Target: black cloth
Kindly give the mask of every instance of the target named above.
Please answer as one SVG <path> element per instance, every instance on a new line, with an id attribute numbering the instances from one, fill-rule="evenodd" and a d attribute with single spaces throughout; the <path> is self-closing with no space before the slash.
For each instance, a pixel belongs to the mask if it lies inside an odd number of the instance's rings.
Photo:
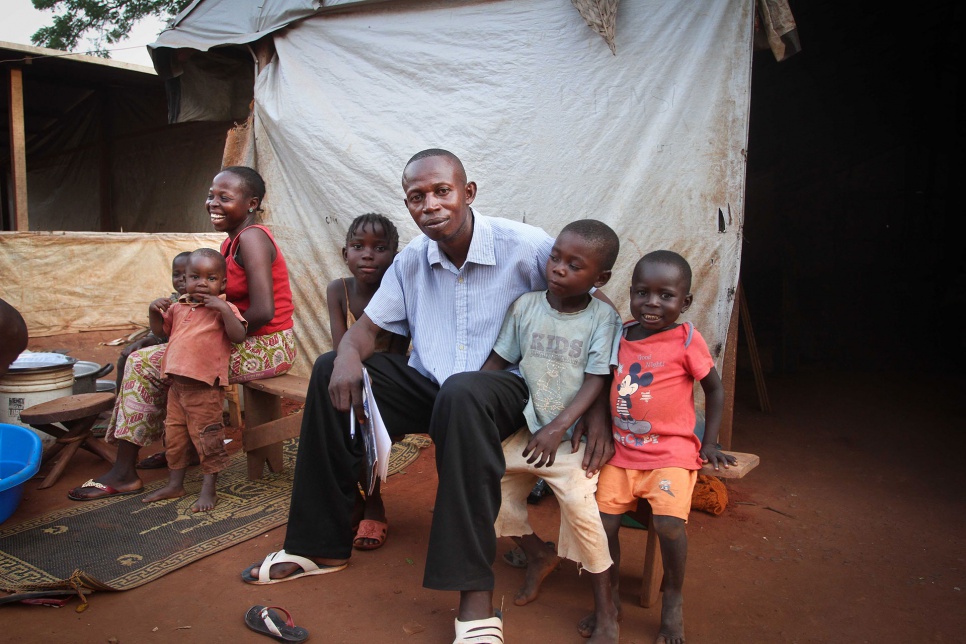
<path id="1" fill-rule="evenodd" d="M 493 590 L 494 580 L 492 569 L 496 548 L 494 525 L 500 506 L 500 481 L 505 469 L 501 441 L 526 424 L 522 413 L 529 395 L 524 380 L 509 372 L 497 371 L 459 373 L 447 379 L 441 388 L 407 365 L 405 356 L 378 352 L 365 362 L 379 409 L 391 436 L 428 431 L 435 444 L 438 485 L 423 586 L 440 590 Z M 349 414 L 334 410 L 327 390 L 336 353 L 330 352 L 316 359 L 307 393 L 293 484 L 285 551 L 307 557 L 347 559 L 352 551 L 351 513 L 359 494 L 357 483 L 364 465 L 364 446 L 360 431 L 349 437 Z"/>

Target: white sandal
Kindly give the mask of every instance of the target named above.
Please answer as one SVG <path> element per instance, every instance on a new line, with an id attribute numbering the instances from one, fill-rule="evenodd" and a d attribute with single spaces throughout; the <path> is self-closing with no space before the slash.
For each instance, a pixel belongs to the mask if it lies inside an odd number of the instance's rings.
<path id="1" fill-rule="evenodd" d="M 319 565 L 307 558 L 287 553 L 283 550 L 268 554 L 261 564 L 254 564 L 246 569 L 242 574 L 242 579 L 247 583 L 257 585 L 265 585 L 279 583 L 309 576 L 325 574 L 341 571 L 347 567 L 348 563 L 333 566 Z M 293 563 L 299 566 L 302 570 L 280 579 L 270 579 L 270 572 L 271 566 L 278 563 Z M 259 565 L 258 576 L 254 578 L 249 572 L 255 565 Z"/>
<path id="2" fill-rule="evenodd" d="M 484 619 L 462 622 L 458 619 L 455 620 L 455 628 L 456 636 L 454 644 L 504 644 L 502 612 L 496 610 L 496 616 Z"/>

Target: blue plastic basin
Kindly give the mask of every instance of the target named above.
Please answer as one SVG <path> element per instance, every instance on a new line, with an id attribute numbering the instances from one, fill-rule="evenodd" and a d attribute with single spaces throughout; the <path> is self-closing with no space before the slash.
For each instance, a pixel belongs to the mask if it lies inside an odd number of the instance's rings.
<path id="1" fill-rule="evenodd" d="M 42 444 L 38 435 L 28 428 L 15 425 L 0 423 L 0 523 L 6 521 L 14 512 L 21 501 L 25 482 L 34 476 L 41 466 Z"/>

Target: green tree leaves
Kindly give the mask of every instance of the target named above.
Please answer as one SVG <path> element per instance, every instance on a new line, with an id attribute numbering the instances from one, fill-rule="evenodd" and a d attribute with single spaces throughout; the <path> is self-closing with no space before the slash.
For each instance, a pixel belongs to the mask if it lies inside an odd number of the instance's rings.
<path id="1" fill-rule="evenodd" d="M 86 37 L 91 41 L 94 50 L 89 53 L 103 57 L 108 57 L 105 47 L 123 40 L 138 20 L 152 16 L 168 19 L 173 17 L 191 2 L 191 0 L 31 0 L 36 9 L 55 12 L 51 26 L 42 27 L 30 38 L 35 45 L 69 51 L 75 50 L 79 42 Z"/>

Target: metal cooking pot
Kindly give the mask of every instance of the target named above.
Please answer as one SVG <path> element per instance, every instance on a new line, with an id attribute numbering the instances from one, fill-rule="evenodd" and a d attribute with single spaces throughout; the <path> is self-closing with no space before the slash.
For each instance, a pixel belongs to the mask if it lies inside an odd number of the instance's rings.
<path id="1" fill-rule="evenodd" d="M 114 367 L 113 363 L 108 363 L 102 366 L 95 362 L 83 361 L 77 361 L 73 366 L 74 375 L 73 394 L 91 393 L 95 393 L 97 390 L 96 380 L 112 371 Z"/>

